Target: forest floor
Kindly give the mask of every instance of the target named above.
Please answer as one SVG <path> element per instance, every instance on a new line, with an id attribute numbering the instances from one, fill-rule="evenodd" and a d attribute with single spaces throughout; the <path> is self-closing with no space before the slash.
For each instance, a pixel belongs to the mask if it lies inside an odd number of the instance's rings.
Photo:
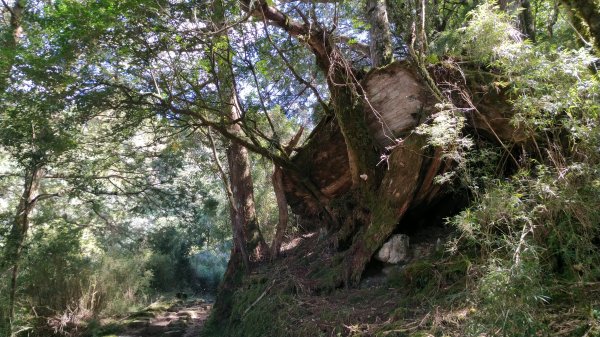
<path id="1" fill-rule="evenodd" d="M 247 277 L 234 296 L 233 319 L 218 326 L 209 326 L 203 336 L 236 337 L 291 337 L 318 336 L 329 337 L 352 336 L 412 336 L 416 333 L 427 332 L 423 336 L 433 336 L 442 331 L 448 336 L 459 335 L 454 333 L 471 313 L 471 305 L 466 299 L 468 260 L 441 258 L 419 260 L 404 266 L 391 266 L 380 263 L 370 263 L 359 286 L 350 288 L 336 285 L 323 287 L 336 271 L 326 267 L 334 257 L 324 240 L 312 233 L 295 238 L 282 247 L 282 257 L 273 263 L 260 267 Z M 432 246 L 436 241 L 432 234 Z"/>
<path id="2" fill-rule="evenodd" d="M 194 298 L 189 299 L 165 302 L 156 302 L 144 309 L 119 320 L 103 322 L 102 327 L 94 331 L 90 331 L 90 335 L 96 337 L 164 337 L 197 337 L 209 315 L 213 303 L 204 299 Z"/>
<path id="3" fill-rule="evenodd" d="M 336 286 L 326 289 L 316 283 L 330 278 L 335 271 L 326 268 L 333 257 L 324 249 L 319 249 L 319 235 L 303 235 L 284 245 L 283 257 L 271 264 L 262 266 L 246 277 L 234 296 L 231 320 L 214 325 L 209 323 L 202 336 L 207 337 L 303 337 L 307 336 L 330 337 L 435 337 L 482 336 L 481 332 L 497 322 L 488 323 L 488 319 L 497 319 L 496 310 L 513 312 L 535 322 L 510 322 L 516 331 L 523 331 L 523 326 L 534 325 L 531 336 L 549 336 L 582 337 L 600 336 L 600 283 L 570 283 L 550 282 L 556 287 L 546 289 L 544 301 L 528 307 L 531 312 L 520 312 L 524 304 L 515 303 L 509 308 L 492 308 L 476 305 L 477 280 L 483 269 L 475 258 L 459 254 L 451 255 L 442 251 L 429 257 L 413 261 L 403 266 L 390 266 L 375 262 L 369 265 L 359 286 L 354 289 Z M 525 336 L 519 332 L 506 336 Z M 417 234 L 412 237 L 418 242 Z"/>
<path id="4" fill-rule="evenodd" d="M 314 337 L 445 337 L 482 336 L 481 331 L 488 331 L 489 319 L 497 319 L 496 311 L 476 303 L 477 277 L 483 272 L 475 257 L 439 252 L 426 258 L 414 260 L 404 266 L 393 266 L 372 262 L 368 267 L 359 286 L 351 288 L 336 286 L 324 288 L 315 283 L 331 278 L 333 272 L 326 267 L 332 256 L 317 234 L 300 235 L 284 245 L 282 257 L 272 263 L 260 266 L 245 278 L 235 294 L 230 321 L 205 324 L 213 306 L 213 301 L 200 298 L 161 300 L 139 311 L 122 318 L 103 321 L 100 327 L 83 336 L 94 337 Z M 510 308 L 497 308 L 503 312 L 510 311 L 529 319 L 527 322 L 511 321 L 515 332 L 506 336 L 522 336 L 523 326 L 532 326 L 533 332 L 526 336 L 600 337 L 600 282 L 579 282 L 564 284 L 558 280 L 545 290 L 545 301 L 529 307 L 530 312 L 520 312 L 524 304 L 512 303 Z M 417 233 L 412 236 L 416 246 L 435 242 L 436 237 L 447 235 L 445 230 L 431 229 L 425 233 Z"/>

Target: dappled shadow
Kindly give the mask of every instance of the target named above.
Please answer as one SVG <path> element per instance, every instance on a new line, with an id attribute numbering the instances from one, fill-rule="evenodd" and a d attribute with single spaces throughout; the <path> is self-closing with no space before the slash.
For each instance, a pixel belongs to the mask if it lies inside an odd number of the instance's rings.
<path id="1" fill-rule="evenodd" d="M 126 324 L 125 330 L 118 334 L 119 337 L 152 337 L 156 336 L 187 337 L 198 336 L 203 325 L 207 319 L 213 304 L 202 300 L 194 300 L 192 301 L 180 301 L 166 309 L 164 312 L 156 312 L 151 309 L 139 313 Z"/>

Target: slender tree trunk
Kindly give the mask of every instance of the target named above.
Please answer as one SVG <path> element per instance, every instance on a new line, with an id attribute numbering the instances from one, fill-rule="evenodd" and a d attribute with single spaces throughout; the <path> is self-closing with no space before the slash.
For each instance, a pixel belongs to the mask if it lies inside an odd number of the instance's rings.
<path id="1" fill-rule="evenodd" d="M 279 215 L 275 236 L 271 245 L 271 258 L 275 260 L 279 254 L 284 235 L 287 228 L 287 225 L 289 218 L 287 200 L 285 194 L 283 183 L 283 169 L 274 163 L 274 170 L 272 176 L 272 181 L 278 207 Z M 286 154 L 289 156 L 299 141 L 305 128 L 301 127 L 300 129 L 285 148 Z"/>
<path id="2" fill-rule="evenodd" d="M 24 243 L 26 239 L 30 224 L 30 215 L 33 210 L 43 171 L 40 166 L 35 166 L 26 172 L 23 190 L 16 212 L 14 221 L 10 231 L 5 249 L 2 270 L 11 269 L 11 276 L 9 294 L 8 321 L 12 322 L 14 315 L 14 311 L 16 299 L 17 282 L 21 257 Z"/>
<path id="3" fill-rule="evenodd" d="M 268 253 L 268 249 L 261 232 L 259 226 L 257 219 L 254 198 L 253 180 L 251 174 L 251 169 L 248 152 L 246 148 L 235 142 L 232 142 L 227 150 L 227 156 L 229 167 L 229 176 L 234 198 L 236 213 L 232 221 L 234 232 L 241 233 L 243 237 L 242 241 L 244 246 L 239 248 L 247 252 L 244 255 L 248 256 L 249 262 L 257 262 L 263 259 Z M 233 102 L 229 117 L 231 121 L 237 120 L 241 117 L 239 112 L 237 100 L 234 95 L 232 99 Z M 238 122 L 229 126 L 229 132 L 236 134 L 242 134 L 242 129 Z"/>
<path id="4" fill-rule="evenodd" d="M 219 320 L 228 317 L 231 313 L 232 298 L 244 275 L 249 271 L 252 262 L 259 262 L 268 255 L 268 248 L 261 233 L 257 219 L 254 198 L 253 182 L 251 174 L 251 167 L 247 149 L 238 143 L 232 141 L 229 145 L 226 154 L 229 170 L 229 184 L 232 196 L 230 211 L 234 244 L 232 249 L 228 266 L 220 286 L 215 307 L 215 315 Z M 227 30 L 223 30 L 220 43 L 215 46 L 214 59 L 217 82 L 220 98 L 225 116 L 224 120 L 228 123 L 227 132 L 242 138 L 243 132 L 240 122 L 242 116 L 234 82 L 234 76 L 231 66 L 232 56 L 229 49 L 229 41 Z M 213 20 L 216 30 L 220 30 L 225 23 L 225 8 L 222 0 L 213 1 Z"/>
<path id="5" fill-rule="evenodd" d="M 289 218 L 287 201 L 283 186 L 283 172 L 281 168 L 275 165 L 272 177 L 272 182 L 278 208 L 278 223 L 276 228 L 276 232 L 271 245 L 271 258 L 274 259 L 278 257 Z"/>
<path id="6" fill-rule="evenodd" d="M 268 249 L 258 225 L 254 201 L 254 194 L 248 150 L 238 142 L 231 141 L 226 154 L 229 167 L 229 179 L 233 196 L 234 206 L 231 213 L 232 219 L 233 233 L 240 233 L 241 237 L 239 250 L 244 252 L 244 260 L 251 262 L 259 261 L 268 254 Z M 224 120 L 227 124 L 227 132 L 240 138 L 244 135 L 241 124 L 242 114 L 235 87 L 235 76 L 231 65 L 233 57 L 230 50 L 228 33 L 225 29 L 221 34 L 219 43 L 214 46 L 214 59 L 217 82 L 222 108 L 225 115 Z M 225 6 L 223 0 L 218 0 L 213 3 L 213 20 L 216 30 L 220 29 L 225 23 Z"/>
<path id="7" fill-rule="evenodd" d="M 232 188 L 231 189 L 230 181 L 220 161 L 212 135 L 211 129 L 209 127 L 206 133 L 209 140 L 212 150 L 214 160 L 220 174 L 228 200 L 230 209 L 230 218 L 232 222 L 232 229 L 234 246 L 233 244 L 231 255 L 241 254 L 242 261 L 247 272 L 250 268 L 249 263 L 249 259 L 245 250 L 240 249 L 240 247 L 244 247 L 242 228 L 239 226 L 234 226 L 233 221 L 238 216 L 238 212 Z"/>
<path id="8" fill-rule="evenodd" d="M 529 0 L 498 0 L 498 4 L 501 10 L 509 12 L 519 11 L 518 17 L 516 23 L 517 27 L 525 37 L 529 39 L 533 42 L 535 42 L 535 28 L 534 19 L 532 14 L 531 5 Z"/>
<path id="9" fill-rule="evenodd" d="M 8 86 L 11 70 L 14 64 L 17 46 L 18 46 L 23 35 L 22 20 L 24 8 L 24 0 L 16 0 L 13 6 L 6 9 L 9 11 L 10 31 L 6 33 L 11 35 L 9 36 L 5 36 L 6 44 L 3 48 L 8 51 L 5 55 L 6 59 L 1 61 L 0 74 L 0 92 L 5 91 Z"/>
<path id="10" fill-rule="evenodd" d="M 553 38 L 554 34 L 554 27 L 557 23 L 560 11 L 560 2 L 556 0 L 554 0 L 554 4 L 553 6 L 552 13 L 546 25 L 549 37 Z"/>
<path id="11" fill-rule="evenodd" d="M 368 22 L 370 25 L 370 51 L 373 67 L 379 67 L 387 65 L 393 61 L 393 54 L 390 30 L 386 4 L 385 0 L 367 0 L 366 5 L 366 14 Z"/>
<path id="12" fill-rule="evenodd" d="M 234 293 L 245 274 L 249 272 L 252 262 L 259 262 L 268 255 L 268 248 L 261 233 L 257 219 L 254 201 L 253 183 L 250 168 L 250 163 L 247 149 L 236 142 L 231 142 L 226 153 L 229 169 L 229 186 L 231 186 L 232 203 L 230 207 L 230 211 L 234 244 L 231 251 L 227 269 L 220 285 L 216 303 L 214 307 L 215 317 L 219 320 L 229 317 L 231 313 Z M 231 121 L 239 119 L 239 111 L 235 102 L 230 108 L 229 117 Z M 228 127 L 230 133 L 242 133 L 240 125 L 236 123 Z M 236 102 L 235 96 L 232 96 L 232 101 Z"/>

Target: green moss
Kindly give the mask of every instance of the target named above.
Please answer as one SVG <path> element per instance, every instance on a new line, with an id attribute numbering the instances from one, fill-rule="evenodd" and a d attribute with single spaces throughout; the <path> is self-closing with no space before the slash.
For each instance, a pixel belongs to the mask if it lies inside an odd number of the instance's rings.
<path id="1" fill-rule="evenodd" d="M 259 337 L 272 335 L 273 336 L 286 335 L 281 333 L 281 331 L 285 325 L 280 321 L 282 312 L 285 312 L 285 307 L 290 301 L 290 295 L 282 293 L 280 288 L 273 285 L 272 281 L 268 281 L 267 276 L 255 276 L 245 280 L 231 296 L 231 314 L 225 322 L 217 320 L 215 316 L 210 318 L 205 327 L 204 336 L 211 337 L 223 336 L 234 337 Z"/>
<path id="2" fill-rule="evenodd" d="M 411 285 L 415 290 L 420 291 L 429 291 L 438 285 L 441 280 L 439 274 L 434 265 L 428 262 L 422 261 L 424 262 L 418 262 L 407 266 L 404 272 L 405 279 L 409 285 Z"/>
<path id="3" fill-rule="evenodd" d="M 139 311 L 141 312 L 137 312 L 130 315 L 129 316 L 130 319 L 136 319 L 134 318 L 140 319 L 147 318 L 149 318 L 147 319 L 156 317 L 156 313 L 153 311 Z"/>
<path id="4" fill-rule="evenodd" d="M 309 274 L 310 278 L 314 280 L 317 283 L 319 292 L 322 293 L 329 293 L 335 289 L 341 286 L 343 281 L 343 267 L 342 263 L 344 255 L 343 254 L 339 254 L 335 256 L 332 263 L 333 265 L 326 268 L 323 265 L 319 268 L 315 268 L 312 273 Z"/>

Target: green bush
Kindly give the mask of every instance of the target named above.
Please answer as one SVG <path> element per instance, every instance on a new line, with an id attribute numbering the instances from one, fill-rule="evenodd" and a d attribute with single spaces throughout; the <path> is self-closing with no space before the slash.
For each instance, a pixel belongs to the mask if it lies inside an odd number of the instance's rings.
<path id="1" fill-rule="evenodd" d="M 450 244 L 450 251 L 476 251 L 469 291 L 475 314 L 468 325 L 467 335 L 520 336 L 537 336 L 544 333 L 543 314 L 546 302 L 551 301 L 556 289 L 565 289 L 581 281 L 597 281 L 600 274 L 600 257 L 598 244 L 600 237 L 600 82 L 589 66 L 597 60 L 586 50 L 570 50 L 553 48 L 545 44 L 533 45 L 521 41 L 512 25 L 512 18 L 494 7 L 490 2 L 478 7 L 463 28 L 440 37 L 438 47 L 453 39 L 457 48 L 446 51 L 479 67 L 478 71 L 489 71 L 497 81 L 492 84 L 504 90 L 514 108 L 513 124 L 530 138 L 517 151 L 507 152 L 513 144 L 503 144 L 493 153 L 491 148 L 452 152 L 461 146 L 460 133 L 451 139 L 435 136 L 436 123 L 421 129 L 432 138 L 431 143 L 443 147 L 458 164 L 456 173 L 472 197 L 472 205 L 449 221 L 459 231 L 459 237 Z M 508 158 L 510 167 L 505 169 L 506 161 L 501 158 Z"/>
<path id="2" fill-rule="evenodd" d="M 82 229 L 58 220 L 47 220 L 44 225 L 36 227 L 27 243 L 21 263 L 18 283 L 15 319 L 12 325 L 13 330 L 22 330 L 46 335 L 53 330 L 60 332 L 79 323 L 83 320 L 101 315 L 123 314 L 146 302 L 152 273 L 146 268 L 149 252 L 129 252 L 115 247 L 108 254 L 97 247 L 84 247 L 85 233 Z M 10 274 L 2 274 L 0 308 L 4 311 L 8 303 L 7 295 Z"/>
<path id="3" fill-rule="evenodd" d="M 122 314 L 134 310 L 147 303 L 150 285 L 153 275 L 151 271 L 147 268 L 147 262 L 151 253 L 147 251 L 128 253 L 120 252 L 117 250 L 101 257 L 93 275 L 91 277 L 87 289 L 81 299 L 81 306 L 86 309 L 95 314 L 101 313 L 105 315 L 109 315 Z"/>
<path id="4" fill-rule="evenodd" d="M 181 280 L 178 276 L 176 271 L 176 267 L 170 254 L 165 254 L 155 253 L 150 255 L 147 264 L 148 269 L 152 271 L 153 277 L 150 282 L 151 288 L 157 291 L 170 291 L 176 288 L 176 285 L 180 284 Z"/>
<path id="5" fill-rule="evenodd" d="M 537 336 L 544 331 L 545 326 L 538 318 L 538 307 L 547 300 L 545 290 L 541 284 L 542 268 L 535 257 L 535 253 L 527 253 L 522 259 L 518 265 L 509 260 L 491 260 L 485 268 L 484 273 L 477 283 L 473 296 L 477 309 L 468 324 L 467 330 L 470 336 L 479 336 L 483 334 L 517 337 Z"/>
<path id="6" fill-rule="evenodd" d="M 229 257 L 229 251 L 224 247 L 221 249 L 216 249 L 204 251 L 193 255 L 191 259 L 191 264 L 199 287 L 204 291 L 215 291 L 226 270 Z"/>
<path id="7" fill-rule="evenodd" d="M 151 285 L 154 290 L 159 291 L 171 291 L 188 287 L 193 283 L 193 274 L 190 262 L 190 255 L 194 241 L 184 231 L 173 226 L 165 226 L 157 229 L 150 233 L 148 240 L 149 249 L 153 252 L 148 262 L 148 266 L 155 276 L 152 280 Z"/>
<path id="8" fill-rule="evenodd" d="M 32 238 L 30 246 L 22 265 L 19 283 L 23 285 L 21 291 L 34 306 L 39 310 L 43 308 L 53 311 L 65 308 L 77 302 L 81 295 L 86 284 L 93 272 L 93 268 L 90 259 L 82 254 L 81 239 L 82 230 L 60 223 L 56 223 L 42 230 L 38 230 Z"/>

